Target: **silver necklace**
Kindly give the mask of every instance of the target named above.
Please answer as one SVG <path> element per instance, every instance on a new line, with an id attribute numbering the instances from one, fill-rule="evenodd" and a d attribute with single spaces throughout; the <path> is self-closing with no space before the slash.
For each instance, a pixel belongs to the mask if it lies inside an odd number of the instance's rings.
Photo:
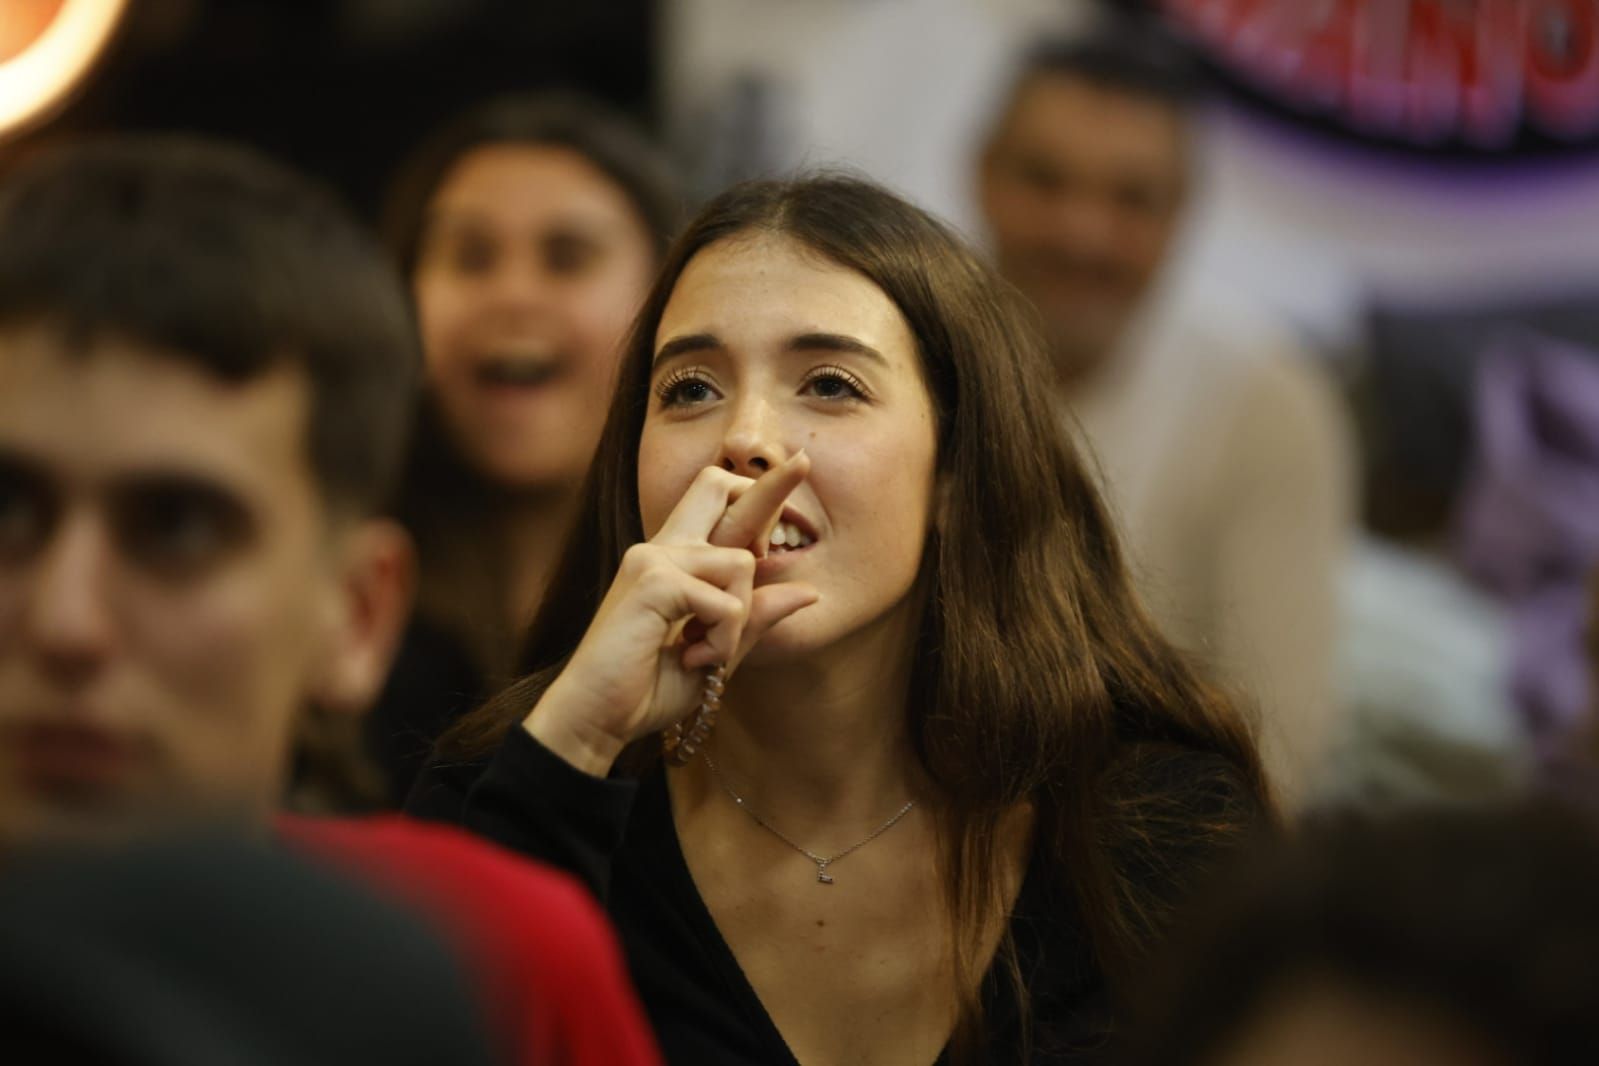
<path id="1" fill-rule="evenodd" d="M 817 854 L 801 846 L 779 830 L 746 803 L 744 799 L 731 787 L 721 773 L 708 750 L 704 754 L 706 763 L 720 786 L 741 810 L 763 828 L 816 865 L 818 882 L 825 885 L 834 884 L 834 878 L 827 871 L 829 866 L 867 845 L 889 830 L 906 816 L 915 805 L 915 800 L 908 801 L 897 812 L 866 837 L 853 845 L 833 855 L 825 857 Z"/>

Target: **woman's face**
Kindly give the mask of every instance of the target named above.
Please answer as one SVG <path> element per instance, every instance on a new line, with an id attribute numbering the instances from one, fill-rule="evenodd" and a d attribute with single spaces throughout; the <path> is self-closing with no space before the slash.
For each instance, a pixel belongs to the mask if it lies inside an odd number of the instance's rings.
<path id="1" fill-rule="evenodd" d="M 429 383 L 453 440 L 472 467 L 496 483 L 515 488 L 560 488 L 575 484 L 586 471 L 603 424 L 622 338 L 646 292 L 655 266 L 653 246 L 642 220 L 623 190 L 577 152 L 560 148 L 509 144 L 481 147 L 462 157 L 441 183 L 428 209 L 413 281 Z"/>
<path id="2" fill-rule="evenodd" d="M 756 584 L 794 580 L 815 585 L 821 601 L 777 625 L 754 651 L 752 662 L 819 650 L 905 609 L 918 571 L 931 512 L 936 460 L 935 418 L 911 330 L 892 301 L 866 277 L 823 259 L 786 237 L 744 234 L 709 246 L 692 259 L 675 286 L 657 330 L 651 394 L 639 454 L 639 495 L 646 536 L 654 535 L 702 467 L 719 464 L 752 477 L 803 447 L 811 459 L 810 477 L 790 496 L 780 534 L 786 542 L 759 564 Z"/>

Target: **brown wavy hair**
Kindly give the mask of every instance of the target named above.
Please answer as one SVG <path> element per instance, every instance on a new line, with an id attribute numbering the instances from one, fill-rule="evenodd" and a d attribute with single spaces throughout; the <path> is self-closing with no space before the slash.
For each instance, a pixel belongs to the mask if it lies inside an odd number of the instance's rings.
<path id="1" fill-rule="evenodd" d="M 483 755 L 528 713 L 579 643 L 629 546 L 644 539 L 636 488 L 655 332 L 678 279 L 695 254 L 719 241 L 753 232 L 780 235 L 868 278 L 897 305 L 915 338 L 937 419 L 938 470 L 949 495 L 924 551 L 918 587 L 923 608 L 906 706 L 914 749 L 939 793 L 943 881 L 961 1009 L 954 1047 L 965 1058 L 976 1054 L 982 1039 L 981 981 L 987 966 L 982 932 L 1004 915 L 1005 858 L 998 843 L 1005 818 L 1026 804 L 1034 811 L 1033 865 L 1076 913 L 1114 1001 L 1176 903 L 1208 862 L 1270 819 L 1267 791 L 1253 742 L 1240 717 L 1159 634 L 1135 597 L 1105 508 L 1073 446 L 1052 396 L 1046 353 L 1021 299 L 947 227 L 889 192 L 853 177 L 824 176 L 740 185 L 711 201 L 669 252 L 624 353 L 618 387 L 565 556 L 532 629 L 524 662 L 528 675 L 454 728 L 440 743 L 444 759 Z M 1007 937 L 999 956 L 1023 1003 L 1028 999 Z"/>

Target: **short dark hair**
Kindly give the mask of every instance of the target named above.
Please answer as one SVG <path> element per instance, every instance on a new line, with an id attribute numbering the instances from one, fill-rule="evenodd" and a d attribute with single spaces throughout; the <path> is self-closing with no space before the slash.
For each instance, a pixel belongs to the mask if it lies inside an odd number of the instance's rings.
<path id="1" fill-rule="evenodd" d="M 1150 1066 L 1206 1061 L 1255 1021 L 1275 993 L 1301 978 L 1324 979 L 1339 987 L 1455 1020 L 1518 1063 L 1591 1063 L 1599 1053 L 1599 824 L 1579 809 L 1529 801 L 1509 809 L 1412 811 L 1380 822 L 1344 816 L 1337 822 L 1310 826 L 1294 841 L 1244 867 L 1208 909 L 1193 917 L 1173 977 L 1151 997 L 1148 1045 L 1129 1061 Z"/>
<path id="2" fill-rule="evenodd" d="M 460 160 L 478 148 L 507 144 L 565 148 L 583 157 L 621 189 L 637 213 L 649 235 L 657 258 L 661 257 L 683 221 L 685 204 L 673 171 L 666 158 L 638 125 L 617 109 L 586 96 L 568 91 L 548 91 L 499 97 L 477 105 L 440 128 L 403 164 L 387 198 L 382 227 L 387 242 L 407 278 L 414 272 L 428 206 L 439 187 Z"/>
<path id="3" fill-rule="evenodd" d="M 60 330 L 68 346 L 81 349 L 110 336 L 149 346 L 227 381 L 247 381 L 284 363 L 304 367 L 313 393 L 308 450 L 324 498 L 337 510 L 373 510 L 388 491 L 402 456 L 419 377 L 420 357 L 404 289 L 380 248 L 321 186 L 249 149 L 174 135 L 116 135 L 77 141 L 32 156 L 0 182 L 0 326 L 38 322 Z"/>
<path id="4" fill-rule="evenodd" d="M 1121 93 L 1149 98 L 1185 114 L 1201 97 L 1203 84 L 1196 64 L 1187 50 L 1171 35 L 1149 20 L 1123 16 L 1102 18 L 1081 34 L 1037 42 L 1022 58 L 1011 97 L 1012 104 L 1021 89 L 1037 78 L 1049 76 L 1068 77 Z"/>

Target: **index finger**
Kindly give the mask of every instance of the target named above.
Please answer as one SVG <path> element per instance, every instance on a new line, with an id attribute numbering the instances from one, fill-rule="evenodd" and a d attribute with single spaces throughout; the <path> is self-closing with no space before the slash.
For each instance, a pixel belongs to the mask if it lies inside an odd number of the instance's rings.
<path id="1" fill-rule="evenodd" d="M 801 449 L 784 462 L 763 474 L 728 507 L 722 518 L 711 532 L 708 539 L 713 546 L 751 548 L 758 555 L 764 555 L 766 543 L 788 497 L 804 480 L 809 470 L 809 456 Z"/>

